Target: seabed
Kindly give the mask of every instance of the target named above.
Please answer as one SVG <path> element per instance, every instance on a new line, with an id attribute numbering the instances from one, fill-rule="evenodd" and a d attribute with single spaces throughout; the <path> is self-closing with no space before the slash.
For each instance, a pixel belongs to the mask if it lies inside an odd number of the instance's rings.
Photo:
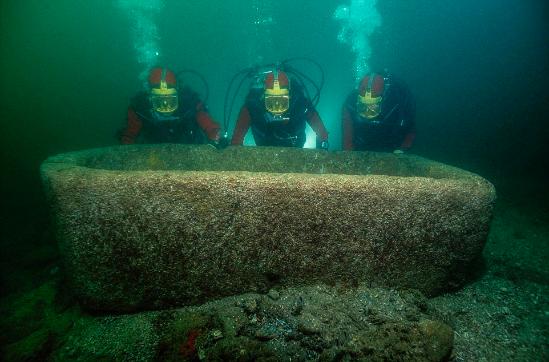
<path id="1" fill-rule="evenodd" d="M 21 230 L 18 240 L 13 241 L 10 259 L 2 257 L 3 269 L 12 272 L 3 276 L 3 283 L 11 293 L 2 297 L 0 304 L 2 334 L 0 338 L 4 360 L 64 361 L 69 360 L 193 361 L 202 360 L 336 361 L 355 360 L 448 361 L 525 361 L 549 359 L 548 335 L 549 319 L 548 254 L 546 244 L 549 239 L 549 215 L 545 208 L 536 207 L 528 200 L 505 197 L 506 193 L 497 200 L 487 244 L 482 253 L 483 261 L 472 266 L 475 272 L 466 284 L 431 298 L 414 289 L 384 287 L 353 281 L 272 287 L 264 290 L 223 297 L 196 305 L 124 314 L 83 309 L 74 296 L 51 230 Z"/>

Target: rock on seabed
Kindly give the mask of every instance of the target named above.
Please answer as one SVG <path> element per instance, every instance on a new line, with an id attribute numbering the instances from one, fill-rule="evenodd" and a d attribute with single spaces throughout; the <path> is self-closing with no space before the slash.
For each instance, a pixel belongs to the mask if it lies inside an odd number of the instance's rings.
<path id="1" fill-rule="evenodd" d="M 334 152 L 286 148 L 234 147 L 219 151 L 209 146 L 172 145 L 138 145 L 105 148 L 62 154 L 48 159 L 42 164 L 41 174 L 51 208 L 61 252 L 73 291 L 83 305 L 91 309 L 123 312 L 201 303 L 216 298 L 248 292 L 265 292 L 273 287 L 340 283 L 417 289 L 431 297 L 465 282 L 467 268 L 480 255 L 486 241 L 496 191 L 489 182 L 475 174 L 416 156 L 366 152 Z"/>

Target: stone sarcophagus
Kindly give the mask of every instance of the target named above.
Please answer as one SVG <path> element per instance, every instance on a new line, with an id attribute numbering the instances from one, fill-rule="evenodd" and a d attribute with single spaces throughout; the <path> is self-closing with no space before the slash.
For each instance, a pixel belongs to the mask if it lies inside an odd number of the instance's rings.
<path id="1" fill-rule="evenodd" d="M 252 291 L 265 291 L 274 286 L 292 286 L 318 283 L 351 285 L 360 283 L 399 288 L 415 288 L 429 295 L 435 295 L 463 282 L 466 269 L 480 255 L 487 237 L 495 195 L 494 186 L 477 175 L 416 156 L 363 152 L 335 152 L 282 148 L 231 147 L 221 151 L 209 146 L 172 145 L 143 145 L 106 148 L 63 154 L 48 159 L 42 164 L 41 174 L 51 208 L 57 236 L 71 287 L 83 305 L 96 310 L 125 311 L 160 308 L 199 303 L 215 298 Z"/>

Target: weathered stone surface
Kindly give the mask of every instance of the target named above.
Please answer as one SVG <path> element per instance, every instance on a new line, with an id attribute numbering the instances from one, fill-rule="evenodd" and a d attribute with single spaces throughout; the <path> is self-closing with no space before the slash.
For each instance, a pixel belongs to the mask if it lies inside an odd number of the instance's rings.
<path id="1" fill-rule="evenodd" d="M 250 291 L 266 292 L 275 285 L 301 285 L 321 282 L 330 284 L 343 283 L 418 289 L 431 296 L 462 282 L 466 268 L 481 252 L 487 235 L 495 194 L 494 186 L 477 175 L 415 156 L 356 152 L 331 152 L 295 149 L 233 147 L 220 151 L 208 146 L 156 145 L 115 147 L 58 155 L 45 161 L 41 170 L 47 195 L 51 203 L 60 246 L 73 289 L 83 304 L 94 309 L 125 311 L 198 303 L 214 298 Z"/>

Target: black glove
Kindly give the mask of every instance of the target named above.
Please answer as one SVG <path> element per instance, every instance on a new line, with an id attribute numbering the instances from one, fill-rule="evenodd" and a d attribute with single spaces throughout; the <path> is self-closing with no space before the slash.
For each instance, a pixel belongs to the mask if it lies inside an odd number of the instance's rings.
<path id="1" fill-rule="evenodd" d="M 327 140 L 323 141 L 321 141 L 317 139 L 317 143 L 316 148 L 319 149 L 325 150 L 327 151 L 329 147 L 329 142 Z"/>
<path id="2" fill-rule="evenodd" d="M 230 143 L 228 138 L 227 135 L 223 135 L 217 140 L 211 140 L 210 139 L 209 144 L 215 147 L 216 149 L 221 150 L 227 147 Z"/>
<path id="3" fill-rule="evenodd" d="M 230 145 L 230 141 L 227 135 L 228 134 L 225 134 L 219 138 L 218 143 L 218 149 L 223 149 L 229 146 Z"/>

